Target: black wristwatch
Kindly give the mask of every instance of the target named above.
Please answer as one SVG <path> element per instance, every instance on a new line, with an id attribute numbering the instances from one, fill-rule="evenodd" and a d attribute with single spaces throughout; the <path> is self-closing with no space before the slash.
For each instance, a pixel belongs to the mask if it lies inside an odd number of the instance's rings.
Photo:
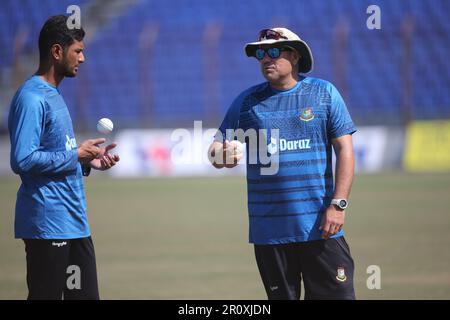
<path id="1" fill-rule="evenodd" d="M 83 164 L 81 165 L 82 169 L 82 175 L 87 177 L 87 175 L 88 177 L 91 171 L 91 168 L 89 164 Z"/>

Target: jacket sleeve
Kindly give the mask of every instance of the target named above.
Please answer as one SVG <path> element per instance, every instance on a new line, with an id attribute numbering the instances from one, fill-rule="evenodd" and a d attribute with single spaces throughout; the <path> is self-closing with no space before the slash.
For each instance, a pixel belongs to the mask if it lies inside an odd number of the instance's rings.
<path id="1" fill-rule="evenodd" d="M 45 102 L 30 94 L 27 96 L 21 96 L 14 100 L 11 107 L 9 119 L 9 126 L 11 145 L 11 153 L 10 162 L 12 170 L 17 174 L 59 174 L 76 170 L 78 165 L 78 157 L 76 149 L 66 151 L 48 152 L 42 149 L 40 142 L 45 125 Z"/>

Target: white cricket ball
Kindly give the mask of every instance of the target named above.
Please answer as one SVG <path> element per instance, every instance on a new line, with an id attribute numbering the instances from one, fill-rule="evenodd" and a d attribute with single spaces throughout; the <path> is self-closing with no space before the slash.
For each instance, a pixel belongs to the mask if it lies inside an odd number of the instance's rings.
<path id="1" fill-rule="evenodd" d="M 242 159 L 244 150 L 244 146 L 243 145 L 240 141 L 236 140 L 233 140 L 229 142 L 232 147 L 232 155 L 236 157 L 236 159 L 238 162 Z M 228 160 L 227 161 L 228 163 Z"/>
<path id="2" fill-rule="evenodd" d="M 100 133 L 107 134 L 111 133 L 113 130 L 113 123 L 110 119 L 106 118 L 103 118 L 99 120 L 97 124 L 97 129 Z"/>
<path id="3" fill-rule="evenodd" d="M 242 154 L 244 149 L 243 145 L 240 141 L 236 140 L 233 140 L 229 143 L 233 146 L 234 150 L 233 154 L 237 155 Z"/>

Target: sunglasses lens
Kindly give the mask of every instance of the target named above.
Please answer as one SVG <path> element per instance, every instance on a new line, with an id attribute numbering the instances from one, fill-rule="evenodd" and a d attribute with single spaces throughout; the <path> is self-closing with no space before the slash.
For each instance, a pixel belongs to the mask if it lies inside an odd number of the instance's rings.
<path id="1" fill-rule="evenodd" d="M 268 50 L 268 54 L 270 58 L 278 58 L 280 56 L 281 52 L 279 48 L 269 48 Z"/>
<path id="2" fill-rule="evenodd" d="M 263 49 L 260 48 L 256 50 L 255 55 L 258 60 L 262 60 L 264 58 L 265 52 Z"/>
<path id="3" fill-rule="evenodd" d="M 259 48 L 255 51 L 255 56 L 258 60 L 262 60 L 264 58 L 266 51 L 268 55 L 272 59 L 280 57 L 282 49 L 275 47 L 274 48 L 270 48 L 266 50 Z"/>

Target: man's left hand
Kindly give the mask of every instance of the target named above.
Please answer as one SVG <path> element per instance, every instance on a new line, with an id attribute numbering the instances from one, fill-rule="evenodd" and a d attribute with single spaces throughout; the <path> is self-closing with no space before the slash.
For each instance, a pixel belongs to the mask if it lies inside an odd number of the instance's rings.
<path id="1" fill-rule="evenodd" d="M 326 240 L 332 236 L 338 233 L 342 228 L 344 223 L 345 217 L 345 210 L 337 209 L 334 205 L 330 205 L 326 211 L 323 215 L 321 225 L 319 230 L 322 230 L 322 238 Z"/>
<path id="2" fill-rule="evenodd" d="M 95 169 L 96 170 L 104 171 L 109 169 L 115 165 L 119 160 L 120 162 L 120 157 L 117 155 L 113 155 L 109 154 L 110 150 L 116 147 L 116 146 L 115 142 L 105 147 L 101 152 L 102 155 L 98 158 L 91 161 L 90 164 L 91 168 Z"/>

